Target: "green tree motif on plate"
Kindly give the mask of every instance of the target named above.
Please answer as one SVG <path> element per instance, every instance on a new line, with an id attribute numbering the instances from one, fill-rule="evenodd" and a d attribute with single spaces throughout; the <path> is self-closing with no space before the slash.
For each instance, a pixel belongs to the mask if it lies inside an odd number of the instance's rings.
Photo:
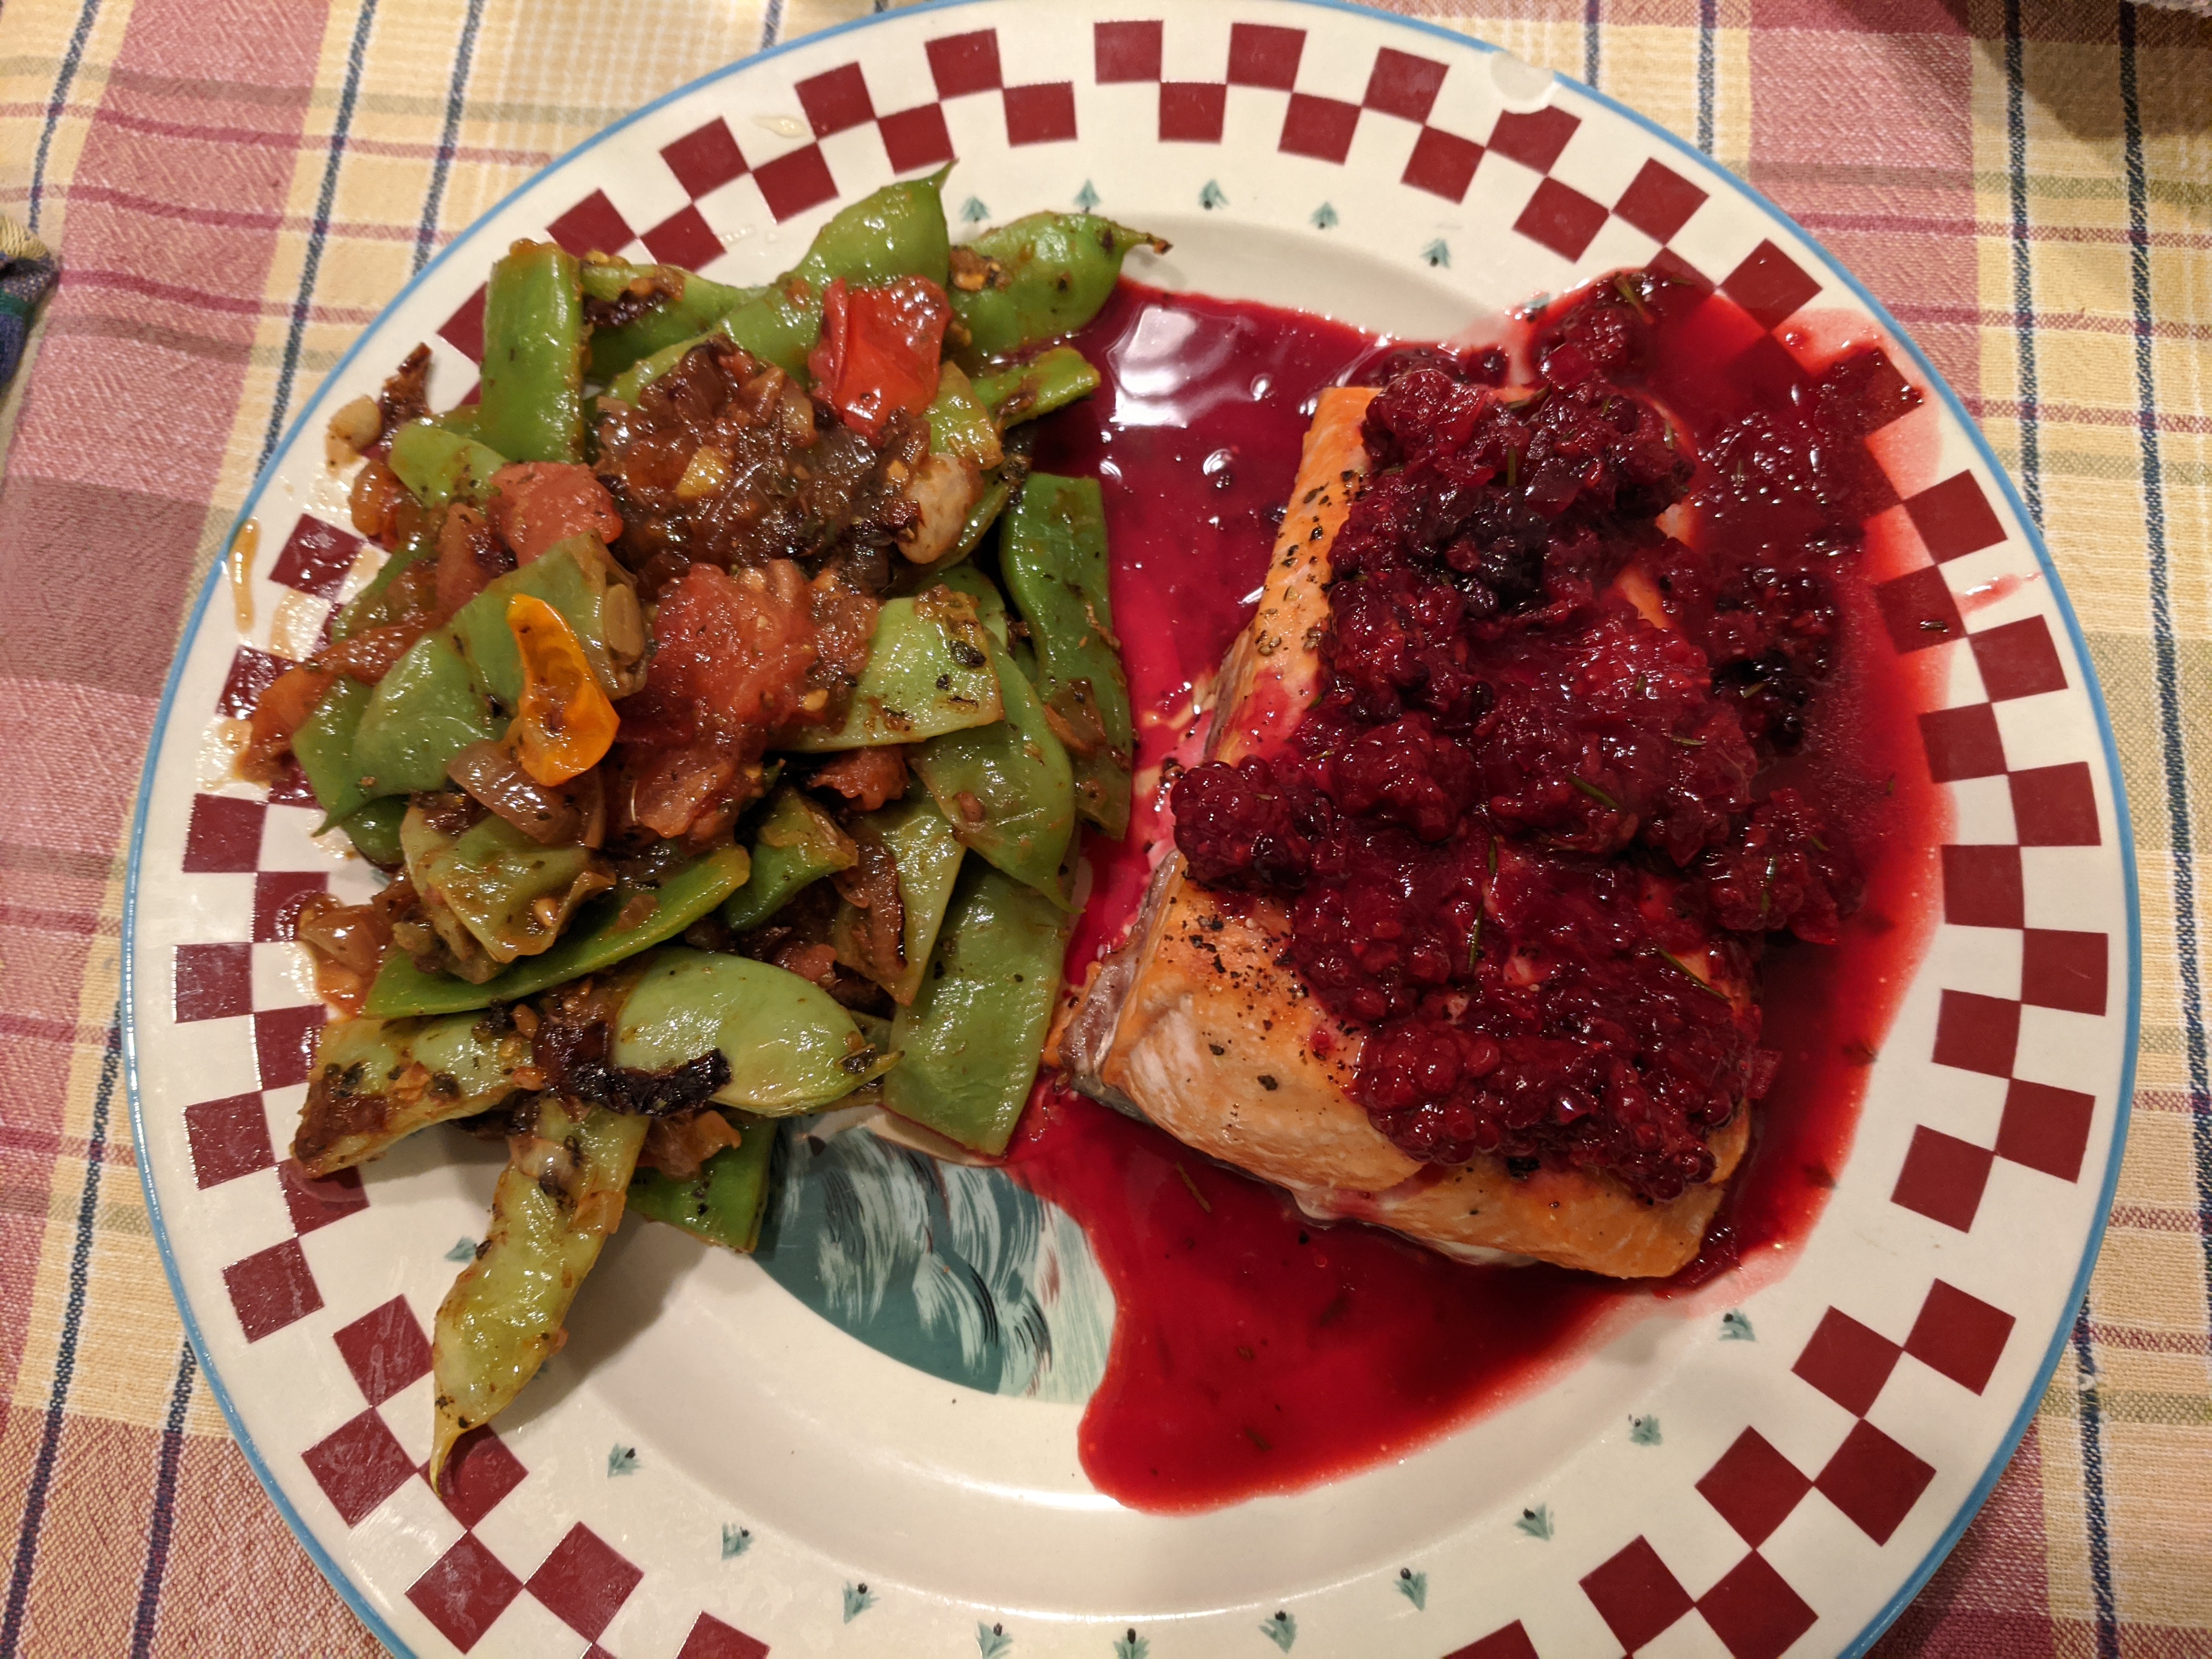
<path id="1" fill-rule="evenodd" d="M 1297 1639 L 1297 1626 L 1295 1617 L 1285 1610 L 1278 1610 L 1272 1619 L 1260 1626 L 1259 1630 L 1286 1654 L 1291 1650 Z"/>
<path id="2" fill-rule="evenodd" d="M 1425 1573 L 1416 1571 L 1409 1568 L 1402 1568 L 1393 1587 L 1419 1610 L 1425 1611 L 1428 1580 Z"/>

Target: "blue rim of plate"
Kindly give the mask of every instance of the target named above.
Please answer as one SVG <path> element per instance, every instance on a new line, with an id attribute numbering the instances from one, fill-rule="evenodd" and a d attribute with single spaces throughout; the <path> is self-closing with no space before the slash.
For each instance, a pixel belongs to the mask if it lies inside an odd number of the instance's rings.
<path id="1" fill-rule="evenodd" d="M 2031 1388 L 1983 1474 L 1936 1543 L 1868 1626 L 1841 1651 L 1845 1659 L 1863 1655 L 1925 1586 L 1992 1492 L 2040 1405 L 2077 1323 L 2106 1229 L 2130 1124 L 2139 1049 L 2142 981 L 2140 902 L 2132 827 L 2117 739 L 2085 635 L 2037 522 L 2031 517 L 2008 470 L 1954 389 L 1876 296 L 1788 213 L 1738 175 L 1659 123 L 1592 87 L 1553 70 L 1553 78 L 1723 178 L 1800 239 L 1905 353 L 1968 437 L 1996 483 L 2050 586 L 2077 659 L 2105 753 L 2125 895 L 2129 973 L 2126 1040 L 2107 1164 L 2098 1207 L 2066 1304 Z M 169 1288 L 211 1394 L 251 1469 L 316 1567 L 382 1644 L 400 1659 L 414 1656 L 341 1564 L 325 1549 L 278 1484 L 210 1358 L 195 1311 L 186 1297 L 149 1166 L 140 1155 L 138 1170 L 150 1226 Z M 189 612 L 157 708 L 133 812 L 122 917 L 119 1017 L 125 1084 L 135 1149 L 144 1146 L 135 1017 L 136 920 L 155 764 L 163 745 L 187 657 L 225 571 L 216 560 Z M 803 46 L 918 15 L 992 3 L 994 0 L 923 0 L 923 3 L 860 18 L 766 48 L 675 88 L 573 147 L 492 204 L 409 280 L 379 313 L 380 321 L 477 236 L 486 222 L 547 174 L 566 167 L 615 134 L 697 90 Z M 327 385 L 353 363 L 376 324 L 373 320 L 301 403 L 242 503 L 232 531 L 249 519 Z M 1288 0 L 1291 3 L 1382 21 L 1425 33 L 1480 56 L 1504 49 L 1432 22 L 1344 0 Z"/>

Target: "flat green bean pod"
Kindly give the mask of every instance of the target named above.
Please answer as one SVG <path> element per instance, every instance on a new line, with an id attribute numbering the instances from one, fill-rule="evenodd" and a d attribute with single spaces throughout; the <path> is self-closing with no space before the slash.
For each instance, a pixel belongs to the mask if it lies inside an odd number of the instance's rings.
<path id="1" fill-rule="evenodd" d="M 996 637 L 989 647 L 1006 712 L 1001 722 L 933 738 L 912 751 L 911 763 L 961 842 L 1011 876 L 1064 903 L 1060 869 L 1075 824 L 1073 780 L 1068 755 L 1046 721 L 1042 701 Z"/>
<path id="2" fill-rule="evenodd" d="M 434 1490 L 455 1441 L 508 1406 L 560 1343 L 567 1312 L 606 1239 L 619 1226 L 626 1193 L 648 1124 L 647 1119 L 566 1103 L 544 1097 L 533 1133 L 510 1137 L 510 1161 L 497 1180 L 487 1238 L 440 1306 L 434 1327 L 433 1357 L 436 1420 L 428 1474 Z"/>
<path id="3" fill-rule="evenodd" d="M 508 459 L 474 439 L 425 419 L 406 422 L 392 434 L 388 459 L 392 470 L 425 507 L 443 507 L 458 500 L 482 502 L 491 495 L 491 480 Z"/>
<path id="4" fill-rule="evenodd" d="M 1073 758 L 1078 812 L 1117 838 L 1127 831 L 1133 734 L 1127 682 L 1113 629 L 1103 505 L 1097 480 L 1032 473 L 1008 518 L 1000 564 L 1012 599 L 1029 624 L 1040 671 L 1039 688 Z"/>
<path id="5" fill-rule="evenodd" d="M 584 260 L 579 275 L 586 297 L 600 301 L 617 301 L 638 283 L 675 290 L 636 316 L 613 326 L 593 328 L 589 337 L 588 374 L 596 382 L 607 383 L 637 362 L 676 343 L 696 337 L 725 314 L 766 290 L 736 289 L 673 266 L 637 266 L 626 262 L 592 258 Z"/>
<path id="6" fill-rule="evenodd" d="M 586 331 L 577 260 L 552 243 L 519 241 L 492 267 L 485 297 L 481 398 L 471 435 L 500 454 L 518 461 L 580 461 L 584 432 L 583 387 Z"/>
<path id="7" fill-rule="evenodd" d="M 417 1129 L 489 1109 L 518 1089 L 514 1075 L 532 1062 L 531 1044 L 511 1024 L 470 1016 L 391 1021 L 363 1017 L 335 1021 L 321 1028 L 307 1097 L 290 1152 L 309 1176 L 319 1178 L 375 1158 Z"/>
<path id="8" fill-rule="evenodd" d="M 893 1016 L 893 1037 L 903 1060 L 883 1082 L 884 1103 L 889 1109 L 975 1151 L 994 1155 L 1003 1152 L 1034 1083 L 1041 1049 L 1058 992 L 1070 921 L 1043 895 L 986 864 L 972 863 L 963 878 L 918 996 Z"/>
<path id="9" fill-rule="evenodd" d="M 579 904 L 612 884 L 599 856 L 580 845 L 543 846 L 502 817 L 487 816 L 455 837 L 435 829 L 428 814 L 416 805 L 402 822 L 401 838 L 409 877 L 434 928 L 465 968 L 488 957 L 487 980 L 501 965 L 548 951 Z"/>
<path id="10" fill-rule="evenodd" d="M 663 876 L 651 894 L 654 903 L 641 917 L 631 908 L 635 894 L 624 888 L 599 896 L 581 909 L 557 942 L 540 955 L 523 958 L 481 983 L 420 969 L 402 951 L 389 951 L 363 1005 L 366 1013 L 391 1017 L 459 1012 L 515 1001 L 586 975 L 599 973 L 683 933 L 747 883 L 750 863 L 745 848 L 729 847 L 702 854 Z"/>
<path id="11" fill-rule="evenodd" d="M 293 737 L 293 751 L 326 817 L 321 828 L 325 830 L 359 810 L 369 797 L 360 783 L 361 770 L 354 757 L 355 735 L 373 695 L 373 687 L 343 675 L 326 693 Z"/>
<path id="12" fill-rule="evenodd" d="M 836 726 L 804 727 L 780 740 L 785 749 L 813 753 L 903 744 L 998 720 L 1004 713 L 996 678 L 991 670 L 986 639 L 971 600 L 937 590 L 931 594 L 886 600 L 878 611 L 867 660 L 843 720 Z"/>
<path id="13" fill-rule="evenodd" d="M 1039 212 L 986 233 L 957 253 L 951 301 L 971 337 L 968 349 L 979 359 L 1005 355 L 1072 332 L 1091 319 L 1111 295 L 1127 252 L 1140 245 L 1167 252 L 1165 240 L 1093 215 Z"/>
<path id="14" fill-rule="evenodd" d="M 900 965 L 896 972 L 886 971 L 861 945 L 865 919 L 856 907 L 842 898 L 831 926 L 831 938 L 842 961 L 878 981 L 898 1004 L 912 1001 L 931 955 L 962 862 L 963 849 L 951 826 L 925 794 L 900 800 L 853 822 L 852 833 L 865 858 L 866 843 L 872 841 L 888 848 L 896 862 L 902 911 Z"/>
<path id="15" fill-rule="evenodd" d="M 761 1115 L 783 1116 L 814 1109 L 847 1095 L 890 1068 L 897 1058 L 871 1047 L 846 1012 L 821 988 L 781 968 L 741 957 L 675 947 L 659 954 L 629 993 L 617 1015 L 611 1058 L 617 1066 L 658 1072 L 688 1063 L 719 1048 L 731 1068 L 731 1079 L 713 1098 Z"/>
<path id="16" fill-rule="evenodd" d="M 1098 371 L 1073 347 L 1057 345 L 1022 363 L 976 374 L 971 384 L 974 394 L 991 413 L 1001 431 L 1013 425 L 1051 413 L 1096 392 L 1103 381 Z"/>
<path id="17" fill-rule="evenodd" d="M 398 831 L 408 804 L 404 797 L 386 797 L 368 801 L 338 825 L 362 857 L 381 866 L 395 866 L 404 861 Z"/>
<path id="18" fill-rule="evenodd" d="M 816 880 L 851 866 L 858 857 L 853 842 L 823 809 L 799 792 L 787 786 L 777 788 L 754 830 L 750 850 L 752 876 L 723 904 L 721 920 L 732 931 L 742 933 L 767 922 L 793 896 Z"/>
<path id="19" fill-rule="evenodd" d="M 675 1179 L 656 1170 L 641 1169 L 633 1176 L 628 1206 L 647 1218 L 678 1227 L 710 1243 L 745 1254 L 755 1249 L 765 1211 L 776 1131 L 775 1122 L 732 1112 L 725 1114 L 739 1130 L 742 1143 L 716 1152 L 688 1180 Z"/>
<path id="20" fill-rule="evenodd" d="M 388 670 L 374 689 L 353 734 L 352 757 L 363 793 L 380 796 L 439 789 L 445 786 L 447 763 L 465 747 L 496 738 L 504 726 L 471 681 L 467 664 L 445 635 L 433 634 L 418 641 Z"/>

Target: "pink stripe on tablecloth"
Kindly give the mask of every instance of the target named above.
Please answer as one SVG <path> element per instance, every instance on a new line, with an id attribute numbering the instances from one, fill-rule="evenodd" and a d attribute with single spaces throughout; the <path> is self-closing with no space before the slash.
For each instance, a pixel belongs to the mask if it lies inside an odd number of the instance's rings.
<path id="1" fill-rule="evenodd" d="M 92 196 L 72 204 L 65 230 L 70 264 L 118 273 L 142 287 L 64 283 L 50 301 L 53 323 L 0 478 L 0 589 L 41 605 L 0 633 L 0 722 L 40 790 L 0 795 L 0 904 L 52 902 L 54 884 L 21 867 L 112 851 L 119 842 L 191 567 L 218 488 L 278 239 L 274 228 L 176 221 Z M 287 206 L 325 23 L 325 8 L 274 0 L 137 0 L 74 173 L 78 182 L 233 213 L 277 215 Z M 79 937 L 53 932 L 18 950 L 0 979 L 0 1087 L 15 1130 L 33 1139 L 63 1137 L 68 1077 L 79 1053 L 106 1040 L 80 1002 L 91 953 L 115 946 L 92 929 Z M 20 1366 L 53 1172 L 51 1158 L 4 1146 L 0 1161 L 11 1201 L 0 1212 L 0 1376 L 13 1382 Z M 235 361 L 118 337 L 117 315 L 149 326 L 182 327 L 240 347 Z M 188 105 L 196 131 L 154 136 L 106 113 L 169 119 Z M 224 142 L 210 131 L 282 138 L 276 148 Z M 103 331 L 75 331 L 66 325 L 96 310 L 110 321 Z M 100 571 L 100 582 L 58 581 L 56 571 Z M 92 918 L 100 898 L 89 882 L 78 890 Z"/>
<path id="2" fill-rule="evenodd" d="M 1900 231 L 1897 217 L 1972 219 L 1972 134 L 1947 116 L 1971 100 L 1972 46 L 1932 3 L 1917 4 L 1881 39 L 1804 26 L 1833 11 L 1823 0 L 1793 0 L 1784 8 L 1791 26 L 1754 30 L 1750 43 L 1753 117 L 1749 178 L 1794 215 L 1864 216 L 1865 229 L 1829 234 L 1826 246 L 1862 280 L 1889 302 L 1954 304 L 1978 292 L 1978 252 L 1972 240 Z M 1979 337 L 1972 325 L 1930 324 L 1917 331 L 1918 341 L 1954 387 L 1969 396 L 1979 388 Z"/>

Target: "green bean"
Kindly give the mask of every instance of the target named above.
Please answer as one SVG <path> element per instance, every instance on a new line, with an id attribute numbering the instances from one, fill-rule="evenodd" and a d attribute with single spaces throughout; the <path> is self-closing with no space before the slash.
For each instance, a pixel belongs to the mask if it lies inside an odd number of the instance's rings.
<path id="1" fill-rule="evenodd" d="M 995 636 L 989 647 L 1006 714 L 1001 722 L 934 738 L 912 751 L 912 764 L 962 843 L 1009 875 L 1062 903 L 1060 869 L 1075 824 L 1073 778 L 1068 754 L 1047 724 L 1040 696 Z"/>
<path id="2" fill-rule="evenodd" d="M 498 966 L 549 950 L 579 904 L 612 884 L 599 858 L 583 846 L 543 846 L 504 818 L 488 815 L 455 838 L 441 832 L 420 808 L 411 808 L 402 823 L 401 838 L 409 877 L 437 933 L 464 965 L 475 963 L 479 953 Z"/>
<path id="3" fill-rule="evenodd" d="M 732 931 L 741 933 L 764 924 L 793 896 L 818 878 L 852 866 L 858 856 L 852 841 L 823 811 L 795 788 L 777 788 L 755 830 L 750 849 L 752 876 L 722 907 L 721 920 Z"/>
<path id="4" fill-rule="evenodd" d="M 418 562 L 435 559 L 438 552 L 436 526 L 428 525 L 389 555 L 358 594 L 338 611 L 331 628 L 333 640 L 343 641 L 370 628 L 383 625 L 393 620 L 387 592 L 400 575 Z"/>
<path id="5" fill-rule="evenodd" d="M 1098 371 L 1073 347 L 1055 346 L 1026 362 L 975 375 L 971 384 L 975 395 L 989 410 L 1002 431 L 1011 426 L 1049 414 L 1095 392 L 1102 383 Z"/>
<path id="6" fill-rule="evenodd" d="M 690 1179 L 676 1179 L 657 1170 L 641 1169 L 633 1176 L 628 1206 L 647 1218 L 676 1226 L 708 1242 L 744 1254 L 755 1249 L 766 1206 L 776 1127 L 772 1121 L 725 1113 L 740 1132 L 741 1144 L 714 1152 Z"/>
<path id="7" fill-rule="evenodd" d="M 311 1177 L 320 1178 L 381 1155 L 398 1141 L 423 1127 L 486 1110 L 517 1090 L 514 1073 L 532 1063 L 532 1044 L 510 1024 L 468 1015 L 438 1019 L 389 1021 L 365 1017 L 332 1021 L 319 1033 L 313 1073 L 290 1152 Z"/>
<path id="8" fill-rule="evenodd" d="M 458 498 L 481 503 L 490 495 L 492 477 L 507 463 L 507 458 L 480 442 L 425 419 L 407 422 L 392 434 L 388 463 L 392 470 L 425 507 L 444 507 Z"/>
<path id="9" fill-rule="evenodd" d="M 634 284 L 641 282 L 672 287 L 674 291 L 632 319 L 611 327 L 594 328 L 590 333 L 588 373 L 592 380 L 607 383 L 635 363 L 677 342 L 696 336 L 726 313 L 765 290 L 735 289 L 673 266 L 639 266 L 620 261 L 587 258 L 580 268 L 581 283 L 586 297 L 605 302 L 618 301 Z"/>
<path id="10" fill-rule="evenodd" d="M 481 405 L 472 435 L 497 453 L 517 461 L 579 461 L 583 458 L 584 413 L 582 392 L 586 331 L 577 260 L 551 243 L 520 241 L 493 265 L 485 295 Z"/>
<path id="11" fill-rule="evenodd" d="M 925 794 L 902 800 L 853 821 L 851 832 L 856 842 L 875 842 L 888 848 L 896 862 L 902 912 L 901 968 L 896 975 L 884 975 L 859 942 L 866 919 L 857 907 L 842 897 L 831 925 L 831 940 L 842 959 L 876 980 L 901 1005 L 913 1000 L 933 951 L 961 866 L 963 850 L 951 827 Z"/>
<path id="12" fill-rule="evenodd" d="M 446 1013 L 510 1003 L 586 975 L 599 973 L 684 932 L 747 883 L 750 862 L 745 848 L 728 847 L 700 855 L 665 875 L 649 894 L 654 902 L 648 913 L 639 916 L 633 908 L 637 892 L 625 887 L 601 896 L 581 909 L 557 942 L 540 955 L 524 957 L 484 982 L 474 983 L 449 975 L 422 970 L 400 950 L 389 951 L 364 1002 L 364 1012 L 387 1017 Z"/>
<path id="13" fill-rule="evenodd" d="M 525 683 L 520 649 L 507 619 L 509 603 L 518 594 L 529 594 L 546 601 L 572 628 L 602 688 L 611 697 L 625 696 L 644 683 L 645 629 L 635 588 L 595 536 L 584 532 L 558 543 L 538 558 L 495 580 L 458 612 L 447 625 L 447 636 L 466 658 L 477 691 L 509 711 L 516 707 Z"/>
<path id="14" fill-rule="evenodd" d="M 939 938 L 931 967 L 913 1004 L 897 1010 L 891 1024 L 902 1063 L 884 1079 L 886 1108 L 974 1150 L 993 1155 L 1003 1152 L 1035 1081 L 1040 1052 L 1057 995 L 1070 921 L 1044 895 L 979 862 L 965 872 Z"/>
<path id="15" fill-rule="evenodd" d="M 369 797 L 361 785 L 362 770 L 355 760 L 355 737 L 373 694 L 373 687 L 343 674 L 325 694 L 293 737 L 293 751 L 325 816 L 318 833 L 330 829 L 360 809 Z"/>
<path id="16" fill-rule="evenodd" d="M 1040 212 L 988 232 L 962 251 L 950 295 L 953 308 L 969 335 L 969 350 L 980 359 L 1000 356 L 1072 332 L 1089 321 L 1111 296 L 1127 252 L 1142 244 L 1164 253 L 1169 245 L 1164 240 L 1092 215 Z"/>
<path id="17" fill-rule="evenodd" d="M 355 732 L 351 752 L 363 792 L 374 795 L 402 794 L 444 787 L 447 763 L 465 747 L 495 738 L 502 728 L 471 682 L 467 665 L 446 637 L 432 634 L 417 641 L 389 669 L 374 689 Z"/>
<path id="18" fill-rule="evenodd" d="M 647 1120 L 545 1097 L 532 1133 L 510 1137 L 510 1158 L 496 1185 L 487 1237 L 445 1298 L 434 1321 L 433 1353 L 436 1421 L 428 1474 L 434 1489 L 454 1442 L 509 1404 L 562 1340 L 562 1326 L 578 1288 L 621 1220 L 626 1192 L 647 1127 Z"/>
<path id="19" fill-rule="evenodd" d="M 383 866 L 397 866 L 404 862 L 398 832 L 408 805 L 404 797 L 383 797 L 368 801 L 338 825 L 363 858 Z"/>
<path id="20" fill-rule="evenodd" d="M 656 1072 L 686 1064 L 719 1048 L 730 1066 L 731 1079 L 712 1098 L 761 1115 L 782 1116 L 812 1110 L 848 1094 L 891 1067 L 898 1058 L 871 1047 L 844 1009 L 818 987 L 782 969 L 741 957 L 672 946 L 659 954 L 629 992 L 618 1013 L 611 1058 L 619 1066 Z"/>
<path id="21" fill-rule="evenodd" d="M 869 656 L 843 720 L 836 726 L 802 727 L 778 739 L 783 749 L 811 753 L 903 744 L 1000 720 L 1004 709 L 981 628 L 971 601 L 933 589 L 932 594 L 886 600 L 878 611 Z"/>
<path id="22" fill-rule="evenodd" d="M 1097 480 L 1032 473 L 1010 514 L 1000 564 L 1011 595 L 1030 627 L 1040 670 L 1039 688 L 1072 754 L 1078 812 L 1115 837 L 1126 832 L 1129 811 L 1133 729 L 1127 683 L 1113 629 L 1103 505 Z"/>

